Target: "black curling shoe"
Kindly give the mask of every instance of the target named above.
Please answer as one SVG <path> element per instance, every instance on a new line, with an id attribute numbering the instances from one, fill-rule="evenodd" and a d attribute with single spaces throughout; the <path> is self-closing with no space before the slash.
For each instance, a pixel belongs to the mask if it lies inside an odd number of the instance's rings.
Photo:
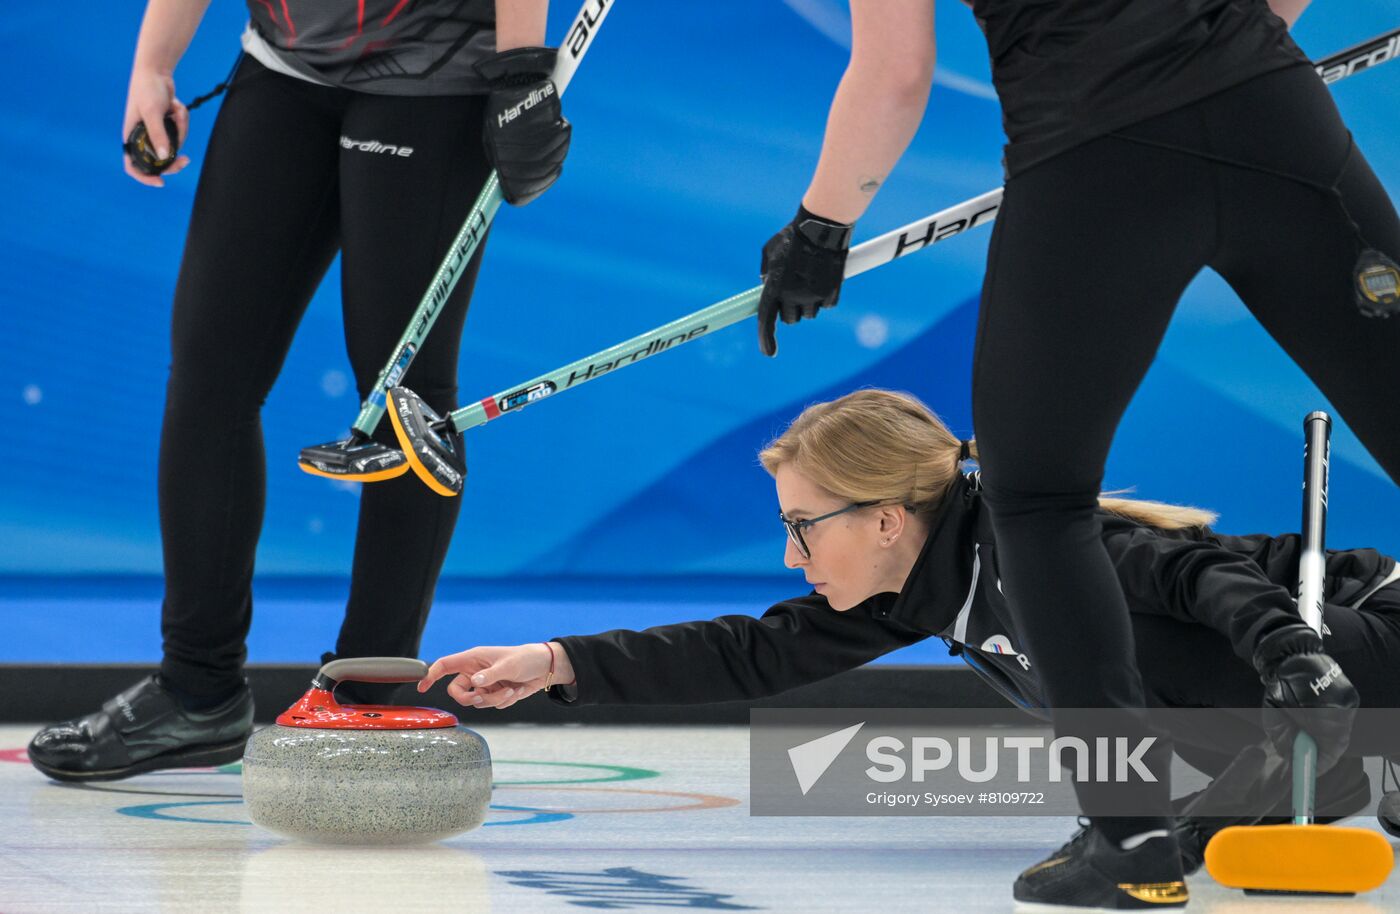
<path id="1" fill-rule="evenodd" d="M 1081 829 L 1070 841 L 1044 861 L 1024 871 L 1015 882 L 1013 892 L 1018 911 L 1030 911 L 1044 906 L 1048 909 L 1148 910 L 1184 907 L 1189 899 L 1175 840 L 1171 835 L 1151 838 L 1130 850 L 1125 850 L 1109 840 L 1087 820 L 1081 819 Z"/>
<path id="2" fill-rule="evenodd" d="M 240 760 L 252 728 L 253 712 L 252 693 L 245 683 L 231 698 L 207 710 L 187 711 L 154 674 L 103 704 L 101 711 L 44 728 L 32 740 L 27 749 L 30 762 L 41 772 L 54 780 L 79 782 L 116 780 L 149 771 L 173 768 L 220 765 Z"/>
<path id="3" fill-rule="evenodd" d="M 1400 837 L 1400 792 L 1392 791 L 1384 794 L 1380 802 L 1377 815 L 1379 824 L 1389 834 L 1394 837 Z"/>
<path id="4" fill-rule="evenodd" d="M 1400 756 L 1388 756 L 1383 758 L 1382 787 L 1382 797 L 1378 805 L 1377 817 L 1382 828 L 1393 837 L 1400 837 L 1400 780 L 1394 767 L 1400 762 Z"/>

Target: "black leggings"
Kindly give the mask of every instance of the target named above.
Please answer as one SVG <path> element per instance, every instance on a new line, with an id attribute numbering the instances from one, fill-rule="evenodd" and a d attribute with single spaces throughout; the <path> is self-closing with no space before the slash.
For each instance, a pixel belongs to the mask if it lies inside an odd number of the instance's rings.
<path id="1" fill-rule="evenodd" d="M 196 696 L 225 691 L 239 682 L 251 616 L 251 582 L 264 505 L 265 464 L 259 413 L 285 358 L 303 312 L 338 250 L 342 255 L 342 306 L 346 346 L 361 400 L 368 393 L 489 173 L 480 136 L 482 97 L 385 97 L 320 86 L 269 71 L 246 57 L 219 113 L 200 177 L 174 301 L 171 366 L 160 449 L 159 490 L 166 587 L 162 618 L 164 677 Z M 334 653 L 341 655 L 415 655 L 461 500 L 436 496 L 410 475 L 362 487 L 349 602 Z M 440 412 L 456 407 L 458 343 L 480 259 L 479 248 L 404 380 Z M 397 146 L 398 152 L 362 148 L 353 141 Z M 307 445 L 325 422 L 306 422 Z M 387 419 L 375 437 L 394 441 Z M 294 453 L 273 456 L 289 465 Z"/>
<path id="2" fill-rule="evenodd" d="M 1359 246 L 1333 195 L 1292 181 L 1117 137 L 1104 137 L 1074 148 L 1009 180 L 991 243 L 975 355 L 973 405 L 984 482 L 1001 559 L 1002 582 L 1022 637 L 1036 661 L 1051 708 L 1143 707 L 1143 685 L 1134 660 L 1128 610 L 1093 514 L 1114 429 L 1149 366 L 1183 289 L 1202 268 L 1211 267 L 1228 281 L 1254 315 L 1312 379 L 1393 480 L 1400 480 L 1400 423 L 1395 392 L 1400 389 L 1400 321 L 1363 318 L 1353 303 L 1351 272 Z M 1358 148 L 1348 157 L 1348 134 L 1326 88 L 1309 68 L 1297 67 L 1271 73 L 1121 131 L 1125 135 L 1258 164 L 1329 185 L 1338 175 L 1345 203 L 1370 244 L 1400 259 L 1400 220 Z"/>

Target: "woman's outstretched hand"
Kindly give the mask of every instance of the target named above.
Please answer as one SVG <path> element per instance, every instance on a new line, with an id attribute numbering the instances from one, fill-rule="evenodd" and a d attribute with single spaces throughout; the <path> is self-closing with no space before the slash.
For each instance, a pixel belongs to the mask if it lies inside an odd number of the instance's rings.
<path id="1" fill-rule="evenodd" d="M 463 706 L 481 708 L 506 708 L 544 688 L 547 684 L 570 684 L 575 680 L 572 666 L 562 646 L 556 642 L 511 646 L 483 646 L 440 658 L 432 663 L 427 674 L 417 685 L 419 693 L 425 692 L 443 676 L 454 676 L 447 688 L 448 695 Z M 552 661 L 553 675 L 549 676 Z"/>

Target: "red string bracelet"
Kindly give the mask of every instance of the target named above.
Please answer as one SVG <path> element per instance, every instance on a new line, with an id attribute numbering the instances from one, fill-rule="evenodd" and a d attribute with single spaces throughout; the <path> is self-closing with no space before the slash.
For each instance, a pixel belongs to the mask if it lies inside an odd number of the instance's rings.
<path id="1" fill-rule="evenodd" d="M 547 690 L 551 687 L 552 680 L 555 670 L 555 654 L 552 645 L 547 642 L 541 642 L 548 650 L 550 654 L 550 662 L 545 681 L 544 689 Z"/>

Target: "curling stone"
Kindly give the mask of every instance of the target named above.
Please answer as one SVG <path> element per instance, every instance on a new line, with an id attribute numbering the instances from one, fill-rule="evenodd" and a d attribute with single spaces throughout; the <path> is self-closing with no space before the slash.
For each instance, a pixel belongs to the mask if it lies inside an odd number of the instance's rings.
<path id="1" fill-rule="evenodd" d="M 369 845 L 413 844 L 436 841 L 481 825 L 489 802 L 493 777 L 488 747 L 481 735 L 459 725 L 455 715 L 434 709 L 380 705 L 340 705 L 333 696 L 338 682 L 412 682 L 427 675 L 426 663 L 409 658 L 347 658 L 324 664 L 301 699 L 248 741 L 242 765 L 243 795 L 252 823 L 284 836 L 318 843 Z"/>

